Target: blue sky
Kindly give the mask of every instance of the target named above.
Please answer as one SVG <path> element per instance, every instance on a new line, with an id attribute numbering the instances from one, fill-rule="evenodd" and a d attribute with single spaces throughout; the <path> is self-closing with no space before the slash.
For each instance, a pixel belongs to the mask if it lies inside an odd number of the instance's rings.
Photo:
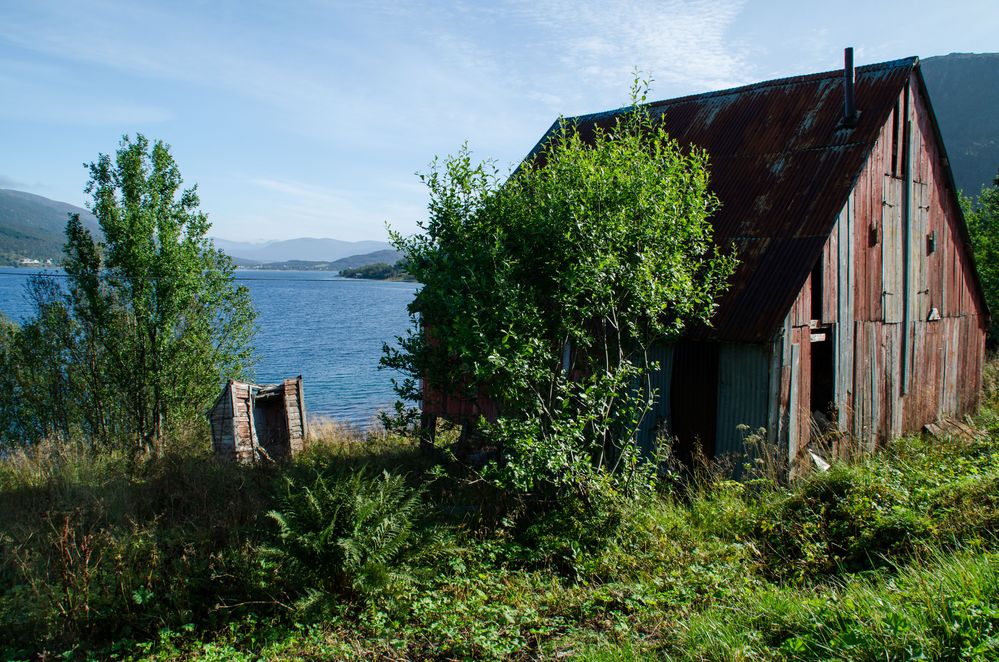
<path id="1" fill-rule="evenodd" d="M 654 77 L 652 98 L 664 98 L 842 66 L 842 47 L 854 45 L 858 65 L 902 57 L 999 50 L 999 1 L 947 2 L 773 2 L 734 0 L 498 0 L 494 2 L 264 2 L 116 2 L 0 0 L 0 188 L 13 188 L 84 205 L 85 163 L 114 150 L 122 134 L 139 132 L 169 142 L 188 184 L 196 182 L 217 237 L 248 241 L 310 236 L 352 240 L 385 238 L 385 223 L 409 233 L 424 213 L 427 195 L 414 174 L 467 141 L 477 158 L 492 158 L 505 167 L 520 160 L 556 117 L 623 106 L 635 67 Z"/>

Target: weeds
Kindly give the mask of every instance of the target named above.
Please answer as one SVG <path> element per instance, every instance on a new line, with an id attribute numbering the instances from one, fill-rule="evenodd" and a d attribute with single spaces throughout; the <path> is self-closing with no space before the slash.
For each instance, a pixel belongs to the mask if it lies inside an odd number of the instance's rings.
<path id="1" fill-rule="evenodd" d="M 10 452 L 0 466 L 0 657 L 23 659 L 54 655 L 165 659 L 521 658 L 638 659 L 871 659 L 875 658 L 994 659 L 999 638 L 999 454 L 993 441 L 999 418 L 986 406 L 978 422 L 989 434 L 976 439 L 903 439 L 872 455 L 832 459 L 832 468 L 785 481 L 784 460 L 761 445 L 749 454 L 740 482 L 729 479 L 731 468 L 705 462 L 694 473 L 675 472 L 654 491 L 623 493 L 609 489 L 589 491 L 585 501 L 508 497 L 457 464 L 436 468 L 406 435 L 351 430 L 330 424 L 313 430 L 311 447 L 292 463 L 265 468 L 218 464 L 192 441 L 189 451 L 141 461 L 53 443 Z"/>

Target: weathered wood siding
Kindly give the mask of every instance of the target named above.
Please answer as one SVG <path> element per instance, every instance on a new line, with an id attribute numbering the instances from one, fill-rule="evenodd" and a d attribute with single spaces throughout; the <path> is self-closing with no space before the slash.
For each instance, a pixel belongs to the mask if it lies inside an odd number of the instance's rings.
<path id="1" fill-rule="evenodd" d="M 303 450 L 308 432 L 306 418 L 302 377 L 298 375 L 297 379 L 287 379 L 283 381 L 286 422 L 288 433 L 290 453 L 293 455 Z"/>
<path id="2" fill-rule="evenodd" d="M 223 390 L 209 414 L 209 421 L 212 435 L 213 449 L 217 456 L 231 460 L 235 460 L 235 439 L 233 421 L 233 404 L 229 388 L 231 380 Z"/>
<path id="3" fill-rule="evenodd" d="M 821 320 L 811 320 L 813 283 L 809 277 L 789 313 L 774 345 L 781 349 L 771 362 L 771 379 L 779 379 L 779 407 L 771 406 L 771 437 L 787 448 L 793 459 L 808 442 L 810 435 L 811 340 L 809 326 L 829 326 L 834 349 L 834 391 L 839 427 L 869 449 L 891 437 L 919 430 L 924 424 L 943 417 L 966 414 L 976 408 L 981 385 L 986 321 L 984 305 L 974 286 L 970 246 L 965 246 L 953 190 L 949 190 L 943 158 L 916 73 L 900 96 L 823 250 Z"/>
<path id="4" fill-rule="evenodd" d="M 249 391 L 250 385 L 242 382 L 232 382 L 229 389 L 233 408 L 233 425 L 235 432 L 235 459 L 239 462 L 252 462 L 255 458 L 254 446 L 256 441 Z"/>
<path id="5" fill-rule="evenodd" d="M 262 387 L 232 380 L 227 383 L 208 416 L 211 427 L 214 451 L 218 457 L 243 463 L 256 461 L 259 456 L 277 459 L 293 455 L 303 450 L 308 434 L 302 377 L 282 381 L 277 403 L 272 391 L 258 401 L 256 397 Z"/>

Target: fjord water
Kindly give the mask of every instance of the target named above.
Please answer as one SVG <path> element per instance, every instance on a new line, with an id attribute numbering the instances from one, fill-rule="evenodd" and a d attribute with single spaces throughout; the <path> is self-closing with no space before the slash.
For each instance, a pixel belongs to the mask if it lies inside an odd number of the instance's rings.
<path id="1" fill-rule="evenodd" d="M 341 419 L 358 426 L 370 425 L 379 410 L 389 408 L 395 399 L 390 380 L 394 373 L 377 369 L 383 343 L 391 343 L 408 329 L 410 323 L 406 308 L 420 285 L 409 283 L 346 279 L 324 272 L 258 271 L 237 271 L 237 282 L 249 288 L 257 313 L 258 329 L 255 342 L 258 359 L 255 375 L 257 382 L 268 383 L 302 374 L 308 415 Z M 25 296 L 25 285 L 33 269 L 0 269 L 0 312 L 18 322 L 31 314 L 32 308 Z M 61 271 L 49 270 L 56 278 L 62 275 Z"/>

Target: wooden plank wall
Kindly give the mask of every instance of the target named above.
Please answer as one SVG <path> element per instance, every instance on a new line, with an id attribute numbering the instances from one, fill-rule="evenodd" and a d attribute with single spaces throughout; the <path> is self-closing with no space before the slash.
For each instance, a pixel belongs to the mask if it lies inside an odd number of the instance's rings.
<path id="1" fill-rule="evenodd" d="M 232 400 L 230 392 L 231 380 L 224 388 L 208 416 L 212 434 L 213 448 L 216 455 L 225 459 L 235 459 L 235 441 L 234 437 Z"/>
<path id="2" fill-rule="evenodd" d="M 296 378 L 283 380 L 285 412 L 289 443 L 289 451 L 293 456 L 304 449 L 304 445 L 307 435 L 307 427 L 304 404 L 304 394 L 302 388 L 302 376 Z"/>
<path id="3" fill-rule="evenodd" d="M 248 384 L 241 382 L 233 382 L 230 388 L 231 397 L 233 405 L 233 423 L 235 434 L 235 459 L 239 462 L 253 462 L 255 459 L 252 408 Z"/>
<path id="4" fill-rule="evenodd" d="M 981 386 L 985 331 L 983 304 L 976 295 L 971 275 L 970 248 L 963 245 L 953 193 L 948 188 L 942 154 L 936 144 L 928 109 L 915 75 L 897 104 L 898 122 L 889 117 L 848 201 L 839 216 L 823 251 L 822 324 L 831 325 L 834 348 L 835 396 L 841 430 L 850 432 L 864 448 L 871 448 L 893 436 L 917 431 L 927 422 L 974 411 Z M 779 381 L 779 413 L 771 412 L 771 426 L 777 425 L 775 436 L 794 455 L 808 443 L 810 431 L 809 391 L 811 383 L 809 331 L 812 283 L 809 277 L 787 317 L 780 341 L 779 361 L 771 363 L 771 378 Z"/>

